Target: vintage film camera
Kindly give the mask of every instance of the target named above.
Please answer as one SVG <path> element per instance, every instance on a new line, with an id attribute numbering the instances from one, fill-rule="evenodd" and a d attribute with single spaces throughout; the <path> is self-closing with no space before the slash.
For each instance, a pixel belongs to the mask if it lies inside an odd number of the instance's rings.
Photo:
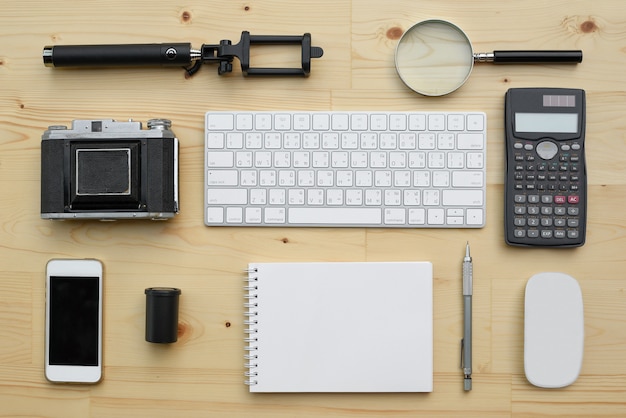
<path id="1" fill-rule="evenodd" d="M 127 219 L 151 219 L 158 220 L 172 218 L 179 211 L 178 188 L 178 139 L 170 129 L 171 121 L 163 119 L 152 119 L 147 122 L 148 129 L 143 129 L 140 121 L 119 122 L 109 119 L 96 120 L 73 120 L 71 130 L 64 126 L 51 126 L 42 134 L 41 151 L 41 217 L 45 219 L 99 219 L 104 220 Z"/>

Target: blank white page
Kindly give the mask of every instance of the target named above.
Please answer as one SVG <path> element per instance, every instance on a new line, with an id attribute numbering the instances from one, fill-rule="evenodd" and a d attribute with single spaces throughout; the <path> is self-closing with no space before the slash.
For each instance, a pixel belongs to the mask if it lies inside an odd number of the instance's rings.
<path id="1" fill-rule="evenodd" d="M 258 338 L 249 344 L 257 358 L 252 360 L 250 392 L 432 392 L 433 369 L 432 266 L 430 262 L 334 262 L 330 263 L 257 263 L 249 265 L 250 277 L 258 277 L 250 293 L 258 296 L 250 301 L 257 304 L 248 311 L 255 311 L 257 323 L 249 327 L 258 331 L 250 335 Z"/>

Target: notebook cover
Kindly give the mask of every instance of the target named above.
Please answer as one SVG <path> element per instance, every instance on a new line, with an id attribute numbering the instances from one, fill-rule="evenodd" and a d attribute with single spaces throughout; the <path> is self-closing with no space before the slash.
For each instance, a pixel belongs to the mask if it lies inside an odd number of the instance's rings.
<path id="1" fill-rule="evenodd" d="M 431 392 L 433 387 L 432 266 L 429 262 L 338 262 L 334 263 L 254 263 L 249 265 L 247 351 L 248 382 L 251 392 Z"/>

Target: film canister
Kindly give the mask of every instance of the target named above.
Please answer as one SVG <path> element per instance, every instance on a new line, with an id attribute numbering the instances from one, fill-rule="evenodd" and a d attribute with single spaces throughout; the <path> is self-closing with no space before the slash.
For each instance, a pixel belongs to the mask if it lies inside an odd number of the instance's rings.
<path id="1" fill-rule="evenodd" d="M 154 343 L 173 343 L 177 341 L 178 333 L 178 318 L 180 289 L 176 288 L 161 287 L 145 288 L 146 300 L 146 332 L 145 337 L 146 341 Z"/>

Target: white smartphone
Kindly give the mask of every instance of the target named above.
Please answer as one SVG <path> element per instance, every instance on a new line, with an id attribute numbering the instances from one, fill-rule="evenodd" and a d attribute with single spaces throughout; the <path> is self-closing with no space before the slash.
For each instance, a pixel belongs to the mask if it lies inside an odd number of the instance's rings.
<path id="1" fill-rule="evenodd" d="M 46 265 L 46 301 L 45 376 L 50 382 L 77 383 L 96 383 L 102 379 L 102 316 L 103 294 L 103 267 L 100 261 L 92 259 L 52 259 Z"/>

